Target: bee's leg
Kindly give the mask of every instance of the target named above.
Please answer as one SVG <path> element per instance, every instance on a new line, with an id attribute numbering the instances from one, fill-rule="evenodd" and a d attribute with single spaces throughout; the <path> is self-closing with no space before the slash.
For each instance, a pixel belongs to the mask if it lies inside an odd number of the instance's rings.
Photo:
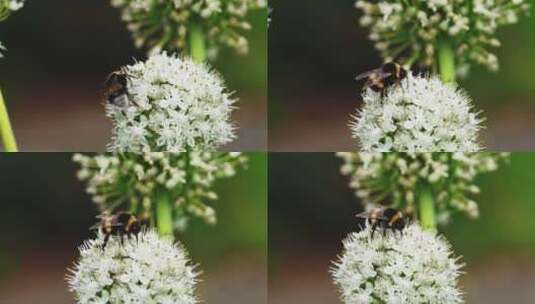
<path id="1" fill-rule="evenodd" d="M 373 238 L 375 231 L 377 227 L 378 226 L 374 223 L 371 228 L 372 228 L 371 237 L 372 238 Z"/>
<path id="2" fill-rule="evenodd" d="M 359 232 L 363 230 L 364 230 L 365 227 L 366 226 L 361 223 L 356 224 L 358 225 L 359 231 L 358 229 Z"/>
<path id="3" fill-rule="evenodd" d="M 104 238 L 104 241 L 102 246 L 102 250 L 104 250 L 109 240 L 110 234 L 106 234 Z"/>
<path id="4" fill-rule="evenodd" d="M 122 247 L 124 243 L 124 232 L 119 232 L 120 239 L 120 243 Z"/>
<path id="5" fill-rule="evenodd" d="M 387 227 L 383 228 L 382 233 L 383 231 L 383 237 L 386 237 L 387 232 L 387 228 L 385 228 Z"/>

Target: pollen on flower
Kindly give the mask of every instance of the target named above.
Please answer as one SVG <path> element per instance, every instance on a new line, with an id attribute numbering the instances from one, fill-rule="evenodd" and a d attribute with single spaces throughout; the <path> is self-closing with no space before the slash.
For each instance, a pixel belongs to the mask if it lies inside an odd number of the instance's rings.
<path id="1" fill-rule="evenodd" d="M 462 294 L 457 285 L 461 265 L 458 258 L 454 257 L 450 245 L 445 238 L 432 232 L 423 231 L 417 224 L 412 224 L 405 229 L 401 235 L 388 231 L 385 236 L 376 233 L 371 238 L 371 230 L 368 226 L 361 232 L 349 234 L 343 243 L 344 247 L 342 254 L 332 267 L 331 272 L 334 282 L 339 289 L 340 298 L 345 304 L 384 303 L 423 303 L 463 303 Z"/>
<path id="2" fill-rule="evenodd" d="M 104 235 L 100 232 L 96 239 L 86 241 L 80 248 L 80 258 L 71 270 L 67 278 L 70 288 L 79 304 L 100 303 L 162 303 L 193 304 L 198 303 L 195 293 L 198 273 L 189 260 L 187 253 L 181 245 L 161 237 L 152 230 L 140 232 L 137 238 L 125 238 L 122 244 L 118 237 L 112 236 L 106 246 L 103 249 Z"/>
<path id="3" fill-rule="evenodd" d="M 496 56 L 491 53 L 490 49 L 497 46 L 496 32 L 501 26 L 517 23 L 520 16 L 529 11 L 530 5 L 524 0 L 497 0 L 493 1 L 481 0 L 468 1 L 450 0 L 410 1 L 386 0 L 375 1 L 365 0 L 357 0 L 356 6 L 363 14 L 360 21 L 361 25 L 370 28 L 369 38 L 374 41 L 384 60 L 396 60 L 402 63 L 404 59 L 410 58 L 415 59 L 421 64 L 430 65 L 435 62 L 434 57 L 437 53 L 437 45 L 441 39 L 446 39 L 452 43 L 453 49 L 457 50 L 456 58 L 459 66 L 465 66 L 472 62 L 479 63 L 493 70 L 499 69 Z M 406 58 L 400 58 L 400 54 L 408 55 Z"/>
<path id="4" fill-rule="evenodd" d="M 235 100 L 230 97 L 231 93 L 226 90 L 223 80 L 206 66 L 202 64 L 198 64 L 189 59 L 163 53 L 151 56 L 146 62 L 139 62 L 123 68 L 128 80 L 128 103 L 125 107 L 112 104 L 106 104 L 107 115 L 114 123 L 112 140 L 108 147 L 110 151 L 129 152 L 167 151 L 174 152 L 190 149 L 207 150 L 215 150 L 221 145 L 231 142 L 235 137 L 234 133 L 235 127 L 231 120 L 231 113 L 234 107 Z"/>
<path id="5" fill-rule="evenodd" d="M 467 152 L 477 151 L 481 149 L 476 138 L 483 119 L 479 118 L 478 113 L 473 111 L 471 101 L 464 92 L 449 85 L 444 84 L 437 77 L 415 76 L 409 75 L 398 85 L 388 88 L 384 94 L 367 89 L 363 94 L 364 107 L 354 116 L 350 125 L 353 135 L 360 143 L 362 151 L 379 152 L 397 151 L 418 152 L 462 151 Z"/>
<path id="6" fill-rule="evenodd" d="M 209 152 L 188 152 L 174 153 L 152 152 L 139 154 L 134 153 L 91 155 L 75 154 L 73 160 L 79 164 L 78 178 L 86 183 L 86 192 L 90 194 L 102 212 L 113 213 L 117 210 L 137 210 L 137 214 L 149 217 L 153 216 L 154 205 L 158 196 L 164 194 L 172 201 L 175 214 L 180 215 L 177 219 L 183 227 L 189 216 L 198 217 L 209 223 L 215 223 L 216 219 L 215 211 L 207 205 L 208 201 L 218 199 L 212 188 L 217 180 L 235 175 L 237 169 L 243 166 L 247 162 L 247 158 L 239 153 Z"/>
<path id="7" fill-rule="evenodd" d="M 216 54 L 221 46 L 230 47 L 243 54 L 248 52 L 248 42 L 241 32 L 249 30 L 251 26 L 246 20 L 249 11 L 260 8 L 266 8 L 265 0 L 175 0 L 156 1 L 144 0 L 111 0 L 112 6 L 120 8 L 122 13 L 122 18 L 131 32 L 138 47 L 145 47 L 154 52 L 158 52 L 162 50 L 175 50 L 184 48 L 192 27 L 201 26 L 203 32 L 207 39 L 209 54 Z"/>
<path id="8" fill-rule="evenodd" d="M 479 193 L 479 188 L 475 183 L 475 179 L 482 174 L 497 170 L 499 164 L 508 158 L 508 153 L 489 153 L 485 152 L 473 153 L 403 153 L 399 152 L 387 153 L 375 153 L 363 152 L 357 153 L 341 152 L 336 154 L 344 161 L 341 167 L 341 173 L 350 177 L 350 187 L 355 190 L 355 195 L 361 199 L 368 208 L 376 207 L 378 203 L 382 205 L 397 204 L 407 215 L 414 215 L 416 195 L 419 186 L 423 184 L 429 185 L 435 199 L 437 216 L 442 224 L 446 223 L 450 217 L 452 212 L 459 211 L 472 218 L 479 217 L 478 205 L 470 198 Z"/>

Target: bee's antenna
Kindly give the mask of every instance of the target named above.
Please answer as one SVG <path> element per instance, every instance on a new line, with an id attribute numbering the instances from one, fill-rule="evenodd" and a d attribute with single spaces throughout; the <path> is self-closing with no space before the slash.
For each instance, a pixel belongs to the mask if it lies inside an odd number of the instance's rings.
<path id="1" fill-rule="evenodd" d="M 129 72 L 128 68 L 123 66 L 123 67 L 120 68 L 120 72 L 124 75 L 130 78 L 136 78 L 133 74 L 129 73 Z"/>

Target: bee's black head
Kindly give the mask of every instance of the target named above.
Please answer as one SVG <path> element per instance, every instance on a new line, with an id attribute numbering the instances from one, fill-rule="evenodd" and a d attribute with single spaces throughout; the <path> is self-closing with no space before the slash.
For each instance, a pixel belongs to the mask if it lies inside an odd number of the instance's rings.
<path id="1" fill-rule="evenodd" d="M 106 81 L 105 85 L 109 87 L 109 86 L 118 84 L 118 85 L 126 87 L 127 85 L 127 79 L 126 74 L 125 74 L 122 72 L 113 72 L 113 73 L 109 75 L 108 79 Z"/>
<path id="2" fill-rule="evenodd" d="M 131 224 L 129 233 L 130 233 L 134 235 L 138 235 L 141 230 L 141 222 L 137 221 L 136 221 Z"/>
<path id="3" fill-rule="evenodd" d="M 402 66 L 397 63 L 393 62 L 387 62 L 389 63 L 385 63 L 382 67 L 382 71 L 383 73 L 391 75 L 393 79 L 391 80 L 396 80 L 398 81 L 407 77 L 407 70 L 405 70 Z"/>
<path id="4" fill-rule="evenodd" d="M 138 219 L 133 222 L 130 229 L 131 233 L 135 235 L 139 234 L 144 227 L 148 227 L 149 223 L 149 219 L 147 218 L 142 217 L 141 219 Z"/>
<path id="5" fill-rule="evenodd" d="M 404 229 L 407 224 L 407 219 L 406 219 L 401 211 L 391 208 L 389 208 L 384 211 L 384 215 L 388 220 L 389 224 L 391 228 L 396 230 L 400 230 Z"/>
<path id="6" fill-rule="evenodd" d="M 407 219 L 403 218 L 400 218 L 392 223 L 392 228 L 398 230 L 403 230 L 407 225 Z"/>
<path id="7" fill-rule="evenodd" d="M 124 224 L 127 224 L 133 216 L 132 214 L 126 212 L 122 212 L 117 214 L 117 222 Z"/>
<path id="8" fill-rule="evenodd" d="M 150 222 L 150 219 L 148 217 L 144 217 L 142 216 L 139 220 L 140 225 L 143 226 L 149 226 Z"/>
<path id="9" fill-rule="evenodd" d="M 388 209 L 385 209 L 383 214 L 387 219 L 391 219 L 399 213 L 399 211 L 395 209 L 391 208 L 386 208 Z"/>
<path id="10" fill-rule="evenodd" d="M 395 74 L 396 70 L 400 69 L 399 68 L 399 66 L 397 63 L 391 62 L 387 62 L 389 63 L 385 63 L 382 67 L 382 72 L 387 73 Z"/>

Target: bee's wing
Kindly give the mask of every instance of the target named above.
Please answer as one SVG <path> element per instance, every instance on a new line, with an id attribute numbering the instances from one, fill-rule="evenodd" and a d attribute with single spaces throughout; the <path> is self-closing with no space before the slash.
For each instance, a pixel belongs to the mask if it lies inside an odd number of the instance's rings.
<path id="1" fill-rule="evenodd" d="M 362 73 L 356 76 L 356 80 L 359 81 L 367 78 L 371 75 L 377 72 L 379 72 L 382 70 L 380 69 L 376 69 L 366 72 Z"/>
<path id="2" fill-rule="evenodd" d="M 370 216 L 371 215 L 370 212 L 361 212 L 363 213 L 359 213 L 354 216 L 357 218 L 361 218 L 368 219 Z M 377 217 L 377 219 L 383 220 L 387 220 L 388 219 L 384 216 L 379 216 L 381 217 Z"/>
<path id="3" fill-rule="evenodd" d="M 383 79 L 392 75 L 392 73 L 390 72 L 384 72 L 382 68 L 378 68 L 367 72 L 362 73 L 356 76 L 356 79 L 357 81 L 368 78 L 372 75 L 375 75 L 377 78 L 382 79 Z"/>
<path id="4" fill-rule="evenodd" d="M 370 213 L 369 215 L 369 212 L 361 212 L 363 213 L 359 213 L 355 215 L 355 217 L 360 218 L 365 218 L 369 217 Z"/>

